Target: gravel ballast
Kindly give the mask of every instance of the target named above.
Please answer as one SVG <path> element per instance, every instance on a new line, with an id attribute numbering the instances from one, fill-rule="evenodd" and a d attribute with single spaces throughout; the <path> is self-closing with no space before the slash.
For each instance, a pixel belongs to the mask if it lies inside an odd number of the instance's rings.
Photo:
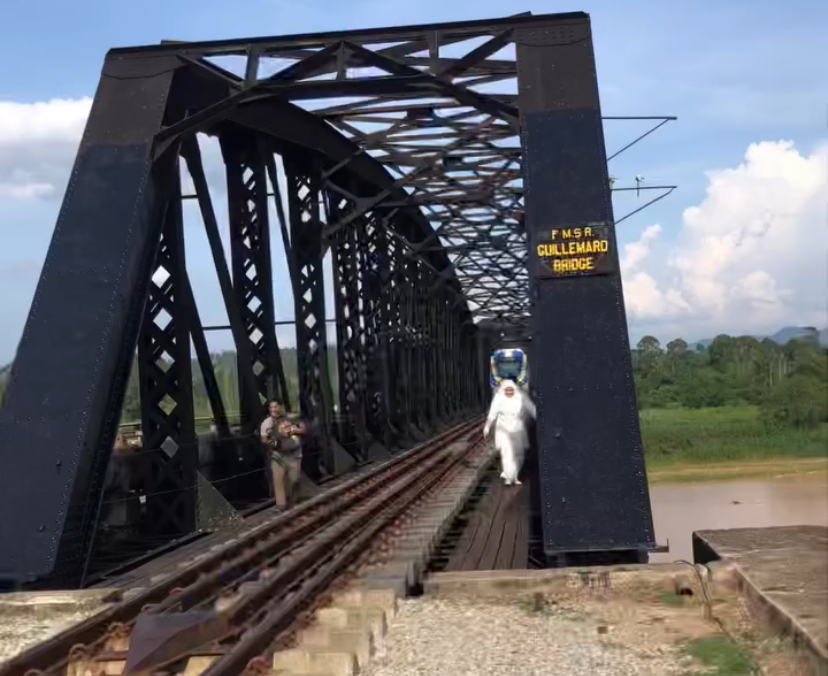
<path id="1" fill-rule="evenodd" d="M 646 631 L 630 632 L 604 624 L 595 617 L 561 609 L 537 611 L 518 604 L 491 604 L 474 601 L 423 598 L 403 600 L 385 642 L 362 676 L 502 676 L 605 675 L 621 676 L 650 674 L 654 675 L 685 674 L 689 665 L 679 646 L 667 636 L 648 636 Z"/>

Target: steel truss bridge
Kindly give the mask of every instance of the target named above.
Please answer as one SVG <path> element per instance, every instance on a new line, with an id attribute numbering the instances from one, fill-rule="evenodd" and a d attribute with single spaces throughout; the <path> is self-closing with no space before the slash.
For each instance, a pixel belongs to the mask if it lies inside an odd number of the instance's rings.
<path id="1" fill-rule="evenodd" d="M 210 42 L 173 42 L 109 51 L 17 355 L 0 420 L 0 578 L 82 584 L 89 575 L 106 501 L 103 496 L 133 356 L 137 348 L 145 456 L 129 476 L 133 492 L 143 494 L 141 533 L 177 539 L 202 527 L 205 513 L 269 494 L 258 451 L 240 437 L 253 435 L 271 398 L 291 405 L 276 330 L 271 234 L 278 233 L 288 267 L 294 305 L 301 413 L 314 426 L 314 448 L 305 455 L 304 472 L 317 482 L 429 438 L 448 424 L 484 410 L 489 398 L 487 359 L 500 326 L 531 338 L 547 551 L 652 549 L 653 533 L 636 411 L 589 17 L 582 13 L 533 16 L 529 13 L 499 20 Z M 184 203 L 197 205 L 209 245 L 238 358 L 241 431 L 231 430 L 188 275 L 184 239 Z M 527 245 L 551 226 L 608 223 L 610 264 L 600 275 L 545 279 Z M 204 478 L 199 456 L 193 401 L 193 349 L 212 408 L 219 448 L 256 477 L 224 489 Z M 202 137 L 217 139 L 224 165 L 220 186 L 202 157 Z M 335 336 L 328 334 L 323 259 L 332 257 Z M 340 416 L 335 416 L 327 354 L 335 337 Z M 220 232 L 225 212 L 229 235 L 229 263 Z"/>

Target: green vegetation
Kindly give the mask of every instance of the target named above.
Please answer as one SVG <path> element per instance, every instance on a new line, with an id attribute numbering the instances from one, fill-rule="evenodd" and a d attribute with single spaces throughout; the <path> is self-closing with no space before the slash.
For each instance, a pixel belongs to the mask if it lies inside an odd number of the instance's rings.
<path id="1" fill-rule="evenodd" d="M 828 452 L 828 425 L 824 424 L 813 427 L 797 427 L 764 418 L 760 406 L 729 406 L 715 408 L 693 409 L 647 409 L 640 412 L 643 443 L 649 469 L 654 469 L 675 464 L 700 464 L 770 460 L 780 458 L 824 458 Z"/>
<path id="2" fill-rule="evenodd" d="M 632 352 L 635 381 L 641 415 L 643 442 L 649 470 L 656 472 L 683 465 L 714 466 L 718 463 L 747 463 L 799 458 L 824 458 L 828 455 L 828 352 L 818 344 L 817 336 L 793 339 L 783 346 L 771 340 L 720 335 L 706 348 L 690 349 L 683 339 L 672 340 L 664 349 L 652 335 L 643 338 Z M 236 353 L 226 351 L 213 357 L 214 368 L 227 412 L 232 415 L 239 410 Z M 297 350 L 285 349 L 281 351 L 292 408 L 298 408 Z M 123 421 L 132 422 L 140 419 L 137 368 L 133 367 L 125 399 Z M 198 363 L 192 361 L 196 416 L 207 419 L 212 416 Z M 337 402 L 336 348 L 327 350 L 332 397 Z M 0 368 L 0 400 L 9 368 Z"/>
<path id="3" fill-rule="evenodd" d="M 712 676 L 747 676 L 760 673 L 759 667 L 750 652 L 745 648 L 735 643 L 725 636 L 715 636 L 697 639 L 686 646 L 686 653 L 706 668 L 702 673 Z"/>
<path id="4" fill-rule="evenodd" d="M 682 607 L 684 604 L 684 598 L 674 592 L 663 592 L 661 595 L 661 601 L 666 605 L 673 607 Z"/>
<path id="5" fill-rule="evenodd" d="M 672 340 L 663 350 L 656 337 L 644 336 L 633 351 L 633 364 L 640 409 L 661 408 L 704 408 L 752 405 L 761 407 L 764 418 L 795 427 L 813 427 L 828 421 L 828 352 L 818 344 L 815 334 L 812 339 L 795 339 L 782 346 L 768 339 L 760 341 L 748 336 L 735 338 L 721 334 L 706 348 L 690 349 L 683 339 Z"/>
<path id="6" fill-rule="evenodd" d="M 552 608 L 552 604 L 548 601 L 542 593 L 537 592 L 530 597 L 518 599 L 517 606 L 524 612 L 528 614 L 549 614 Z"/>
<path id="7" fill-rule="evenodd" d="M 235 352 L 226 351 L 213 356 L 213 367 L 226 411 L 231 418 L 240 411 L 237 356 Z M 292 410 L 298 410 L 298 394 L 299 390 L 297 352 L 294 347 L 280 350 Z M 140 400 L 137 362 L 136 358 L 133 366 L 125 397 L 122 420 L 126 423 L 140 420 Z M 194 389 L 194 403 L 196 418 L 211 418 L 212 414 L 201 371 L 197 361 L 193 360 L 192 366 Z M 338 397 L 336 348 L 328 348 L 328 370 L 333 400 L 336 404 Z"/>
<path id="8" fill-rule="evenodd" d="M 790 340 L 784 347 L 770 340 L 720 335 L 706 348 L 690 349 L 683 339 L 672 340 L 664 350 L 653 336 L 645 336 L 633 351 L 634 372 L 641 419 L 643 443 L 650 470 L 674 465 L 761 461 L 783 458 L 825 458 L 828 453 L 828 354 L 815 338 Z"/>
<path id="9" fill-rule="evenodd" d="M 225 351 L 212 356 L 213 366 L 226 411 L 232 419 L 240 409 L 239 397 L 237 357 L 235 352 Z M 138 378 L 137 357 L 133 364 L 125 395 L 122 418 L 124 424 L 140 422 L 140 391 Z M 297 352 L 294 347 L 280 350 L 292 410 L 298 410 L 298 375 Z M 192 364 L 195 415 L 199 418 L 211 418 L 212 414 L 201 371 L 197 360 L 193 359 Z M 338 376 L 335 346 L 328 349 L 328 371 L 330 379 L 333 402 L 338 402 Z M 2 405 L 5 386 L 10 366 L 0 367 L 0 405 Z"/>

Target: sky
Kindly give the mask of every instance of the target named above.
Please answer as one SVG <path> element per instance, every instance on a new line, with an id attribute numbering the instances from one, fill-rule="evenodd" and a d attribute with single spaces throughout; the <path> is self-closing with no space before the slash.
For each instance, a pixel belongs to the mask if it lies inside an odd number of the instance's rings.
<path id="1" fill-rule="evenodd" d="M 665 342 L 679 336 L 690 341 L 721 334 L 767 334 L 787 325 L 828 326 L 828 72 L 823 55 L 828 3 L 792 0 L 782 7 L 767 0 L 689 1 L 684 3 L 599 1 L 573 5 L 528 0 L 507 6 L 490 0 L 469 3 L 422 0 L 403 2 L 306 0 L 303 4 L 278 0 L 196 1 L 121 3 L 88 0 L 78 3 L 44 0 L 6 8 L 0 31 L 0 59 L 6 64 L 0 82 L 0 365 L 13 358 L 30 306 L 106 51 L 111 47 L 151 44 L 164 39 L 199 40 L 494 18 L 522 11 L 537 13 L 585 11 L 591 14 L 603 114 L 607 116 L 672 115 L 679 117 L 609 163 L 611 175 L 627 187 L 640 175 L 646 185 L 679 185 L 674 193 L 617 226 L 631 340 L 650 333 Z M 206 240 L 194 218 L 187 221 L 188 266 L 204 324 L 226 323 Z M 611 154 L 649 128 L 638 122 L 606 121 L 607 154 Z M 273 251 L 278 319 L 292 319 L 293 313 L 281 250 Z M 644 204 L 653 194 L 616 193 L 616 219 Z M 231 348 L 229 334 L 210 333 L 212 349 Z M 206 158 L 214 175 L 221 170 L 215 151 Z M 282 342 L 292 344 L 290 329 L 279 329 Z"/>

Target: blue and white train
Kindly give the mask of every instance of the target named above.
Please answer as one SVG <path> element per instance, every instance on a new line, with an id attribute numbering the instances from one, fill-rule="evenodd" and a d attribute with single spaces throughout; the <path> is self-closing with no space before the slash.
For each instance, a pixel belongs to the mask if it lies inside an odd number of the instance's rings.
<path id="1" fill-rule="evenodd" d="M 528 358 L 524 351 L 518 348 L 498 349 L 492 353 L 490 360 L 490 383 L 493 388 L 497 388 L 502 380 L 508 379 L 514 381 L 519 387 L 526 387 L 528 380 Z"/>

